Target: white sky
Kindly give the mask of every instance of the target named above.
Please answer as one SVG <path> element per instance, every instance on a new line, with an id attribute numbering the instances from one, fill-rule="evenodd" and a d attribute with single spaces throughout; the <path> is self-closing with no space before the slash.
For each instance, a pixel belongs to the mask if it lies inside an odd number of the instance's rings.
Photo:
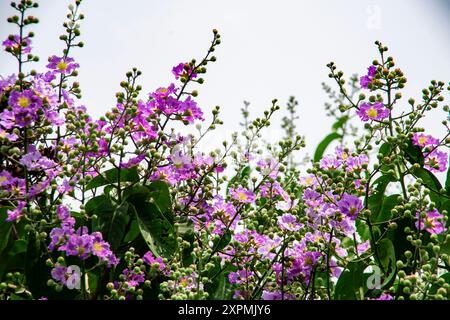
<path id="1" fill-rule="evenodd" d="M 217 1 L 213 0 L 171 1 L 156 0 L 138 1 L 85 0 L 80 9 L 86 16 L 81 28 L 85 48 L 75 50 L 72 55 L 81 65 L 79 78 L 83 92 L 82 101 L 96 118 L 114 105 L 116 92 L 125 72 L 135 66 L 144 72 L 140 81 L 146 93 L 173 81 L 171 68 L 179 62 L 188 61 L 191 57 L 202 58 L 209 45 L 214 27 L 222 34 L 222 43 L 216 52 L 217 62 L 210 65 L 197 100 L 207 116 L 214 105 L 221 105 L 224 125 L 210 141 L 222 141 L 238 128 L 240 110 L 243 100 L 250 101 L 252 115 L 261 114 L 275 97 L 284 105 L 290 95 L 295 95 L 300 102 L 300 118 L 297 123 L 300 134 L 306 137 L 307 151 L 311 154 L 317 144 L 330 130 L 331 120 L 325 117 L 323 105 L 327 98 L 320 85 L 324 81 L 330 83 L 326 64 L 332 60 L 349 76 L 354 73 L 362 74 L 378 54 L 374 42 L 378 39 L 388 45 L 398 67 L 402 68 L 409 81 L 402 100 L 405 104 L 409 95 L 420 101 L 421 89 L 434 79 L 448 82 L 450 78 L 449 5 L 444 1 L 395 0 L 347 0 L 289 1 L 237 0 Z M 37 35 L 34 41 L 35 53 L 41 57 L 39 67 L 44 65 L 48 56 L 54 54 L 60 55 L 63 44 L 57 37 L 63 32 L 62 25 L 69 0 L 41 0 L 39 9 L 32 11 L 42 22 L 33 28 Z M 0 0 L 0 38 L 4 39 L 15 29 L 4 20 L 13 13 L 8 0 Z M 445 116 L 444 112 L 434 112 L 425 124 L 434 135 L 441 135 L 446 132 L 440 123 Z M 0 74 L 4 75 L 17 71 L 12 59 L 3 51 L 0 55 Z M 268 136 L 273 141 L 282 134 L 277 125 Z"/>

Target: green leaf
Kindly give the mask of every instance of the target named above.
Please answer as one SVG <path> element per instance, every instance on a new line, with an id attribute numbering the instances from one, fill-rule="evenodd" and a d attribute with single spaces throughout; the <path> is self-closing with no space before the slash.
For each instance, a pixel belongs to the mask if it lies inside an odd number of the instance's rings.
<path id="1" fill-rule="evenodd" d="M 10 239 L 10 234 L 12 227 L 12 222 L 6 222 L 7 215 L 6 211 L 13 208 L 7 207 L 1 207 L 0 210 L 0 255 L 2 252 L 6 247 Z"/>
<path id="2" fill-rule="evenodd" d="M 364 289 L 364 281 L 363 272 L 365 268 L 361 262 L 349 262 L 346 269 L 342 272 L 336 284 L 334 295 L 334 300 L 355 300 L 359 297 L 361 297 L 360 291 Z"/>
<path id="3" fill-rule="evenodd" d="M 227 230 L 226 232 L 215 241 L 214 240 L 213 249 L 214 247 L 216 251 L 220 251 L 226 247 L 228 245 L 232 238 L 230 230 Z"/>
<path id="4" fill-rule="evenodd" d="M 245 166 L 247 167 L 244 167 L 242 171 L 240 176 L 241 180 L 245 179 L 249 177 L 251 172 L 251 167 L 249 166 Z"/>
<path id="5" fill-rule="evenodd" d="M 19 254 L 24 253 L 27 251 L 27 241 L 23 239 L 19 239 L 15 241 L 14 244 L 7 254 L 11 255 L 15 255 Z"/>
<path id="6" fill-rule="evenodd" d="M 391 240 L 387 238 L 383 238 L 378 244 L 378 252 L 380 260 L 384 270 L 389 274 L 390 274 L 395 271 L 396 267 L 396 260 L 395 249 L 393 244 Z"/>
<path id="7" fill-rule="evenodd" d="M 439 277 L 439 279 L 443 279 L 445 284 L 450 284 L 450 273 L 445 273 Z M 437 284 L 433 284 L 430 288 L 428 293 L 431 294 L 436 294 L 439 287 Z"/>
<path id="8" fill-rule="evenodd" d="M 415 228 L 413 219 L 410 217 L 407 217 L 396 220 L 397 225 L 397 229 L 390 229 L 385 237 L 391 239 L 391 242 L 395 244 L 395 255 L 398 260 L 405 260 L 404 252 L 409 251 L 414 252 L 414 248 L 410 242 L 406 239 L 408 234 L 404 231 L 406 227 Z"/>
<path id="9" fill-rule="evenodd" d="M 160 211 L 158 207 L 153 203 L 142 201 L 135 201 L 133 204 L 136 217 L 141 234 L 144 240 L 145 240 L 153 254 L 171 259 L 177 248 L 176 236 L 174 230 L 173 224 L 170 223 Z"/>
<path id="10" fill-rule="evenodd" d="M 377 218 L 381 210 L 386 189 L 390 182 L 397 181 L 392 175 L 382 175 L 373 182 L 372 186 L 375 190 L 372 194 L 368 199 L 368 206 L 371 211 L 372 217 Z"/>
<path id="11" fill-rule="evenodd" d="M 343 127 L 349 119 L 349 116 L 345 115 L 341 117 L 332 125 L 332 130 L 335 132 L 339 129 Z"/>
<path id="12" fill-rule="evenodd" d="M 392 145 L 388 142 L 386 142 L 382 144 L 379 149 L 379 153 L 380 153 L 384 156 L 389 156 L 392 151 Z"/>
<path id="13" fill-rule="evenodd" d="M 418 163 L 422 168 L 424 164 L 424 156 L 420 147 L 413 144 L 412 141 L 409 141 L 407 147 L 404 151 L 405 151 L 405 158 L 412 164 Z"/>
<path id="14" fill-rule="evenodd" d="M 441 202 L 441 196 L 439 192 L 442 188 L 441 184 L 435 175 L 428 170 L 424 168 L 420 168 L 416 169 L 413 168 L 412 173 L 413 171 L 413 175 L 417 177 L 422 179 L 425 186 L 430 189 L 430 193 L 429 195 L 431 200 L 435 203 L 438 208 L 440 208 Z"/>
<path id="15" fill-rule="evenodd" d="M 153 181 L 148 187 L 151 193 L 151 197 L 154 199 L 155 203 L 160 211 L 164 214 L 170 211 L 172 204 L 170 192 L 169 188 L 166 182 L 160 181 Z"/>
<path id="16" fill-rule="evenodd" d="M 388 196 L 383 199 L 381 208 L 379 213 L 380 214 L 376 216 L 376 222 L 384 222 L 389 220 L 393 217 L 392 216 L 391 210 L 397 205 L 401 203 L 399 200 L 400 195 L 398 194 L 395 194 Z"/>
<path id="17" fill-rule="evenodd" d="M 96 229 L 101 231 L 106 241 L 110 244 L 113 251 L 119 247 L 124 236 L 126 231 L 126 227 L 130 218 L 129 219 L 128 212 L 129 204 L 126 202 L 115 209 L 111 202 L 110 202 L 105 204 L 102 208 L 95 211 L 98 217 L 96 221 L 97 222 Z"/>
<path id="18" fill-rule="evenodd" d="M 45 295 L 48 290 L 48 286 L 46 285 L 49 275 L 49 269 L 45 263 L 45 259 L 43 256 L 43 246 L 40 239 L 37 231 L 33 230 L 29 232 L 28 237 L 27 247 L 25 255 L 25 275 L 28 287 L 33 294 L 33 295 L 40 296 Z"/>
<path id="19" fill-rule="evenodd" d="M 249 177 L 251 172 L 251 167 L 249 166 L 245 166 L 240 172 L 236 173 L 236 175 L 232 177 L 227 185 L 226 191 L 228 192 L 229 187 L 233 184 Z"/>
<path id="20" fill-rule="evenodd" d="M 119 172 L 118 168 L 112 168 L 108 170 L 93 178 L 87 185 L 85 190 L 88 190 L 100 187 L 109 184 L 113 184 L 118 182 Z M 120 182 L 135 182 L 139 180 L 139 175 L 137 171 L 137 166 L 129 168 L 120 168 Z"/>
<path id="21" fill-rule="evenodd" d="M 85 210 L 88 215 L 95 214 L 93 213 L 97 214 L 97 212 L 108 211 L 114 211 L 114 206 L 113 206 L 111 201 L 108 197 L 104 195 L 101 195 L 90 199 L 85 205 Z"/>
<path id="22" fill-rule="evenodd" d="M 333 132 L 324 138 L 319 144 L 316 149 L 314 156 L 314 162 L 319 162 L 323 156 L 327 148 L 334 140 L 341 139 L 342 137 L 341 135 L 335 132 Z"/>
<path id="23" fill-rule="evenodd" d="M 85 209 L 87 214 L 91 215 L 95 214 L 98 218 L 93 221 L 93 229 L 101 232 L 104 237 L 104 239 L 110 243 L 112 249 L 115 250 L 119 247 L 124 236 L 129 219 L 127 212 L 128 210 L 128 203 L 124 202 L 121 206 L 115 207 L 110 198 L 102 194 L 101 196 L 95 197 L 89 200 L 86 204 Z"/>

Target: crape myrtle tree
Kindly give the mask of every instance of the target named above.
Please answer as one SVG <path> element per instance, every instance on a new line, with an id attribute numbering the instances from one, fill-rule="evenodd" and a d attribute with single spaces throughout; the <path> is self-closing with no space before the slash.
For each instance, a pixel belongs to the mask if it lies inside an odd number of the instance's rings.
<path id="1" fill-rule="evenodd" d="M 218 107 L 212 108 L 209 122 L 195 100 L 209 65 L 216 61 L 214 54 L 221 41 L 218 31 L 213 29 L 211 44 L 203 57 L 178 64 L 172 69 L 173 81 L 143 95 L 139 81 L 140 71 L 135 68 L 127 72 L 111 109 L 96 120 L 89 115 L 89 107 L 81 106 L 81 90 L 77 78 L 79 66 L 74 57 L 83 44 L 80 40 L 80 0 L 70 5 L 61 39 L 65 49 L 49 57 L 44 69 L 38 71 L 31 68 L 38 58 L 34 53 L 32 25 L 39 21 L 29 13 L 39 4 L 31 0 L 11 2 L 13 14 L 7 21 L 18 28 L 1 43 L 17 67 L 15 74 L 2 76 L 0 82 L 0 299 L 10 300 L 25 299 L 287 299 L 309 300 L 354 299 L 361 300 L 448 299 L 450 295 L 450 236 L 448 231 L 450 206 L 450 172 L 447 168 L 449 144 L 448 106 L 441 106 L 449 89 L 443 82 L 433 81 L 421 93 L 418 100 L 401 98 L 407 79 L 381 42 L 375 42 L 379 57 L 370 64 L 366 75 L 347 79 L 334 63 L 327 64 L 334 84 L 323 84 L 331 102 L 325 106 L 329 116 L 336 119 L 331 131 L 317 147 L 312 160 L 307 166 L 300 164 L 301 149 L 306 143 L 297 133 L 297 99 L 290 97 L 282 124 L 283 138 L 276 144 L 263 143 L 262 137 L 273 116 L 280 109 L 277 99 L 258 117 L 252 119 L 248 102 L 242 110 L 241 132 L 233 134 L 215 150 L 202 149 L 202 138 L 214 134 L 214 129 L 221 124 Z M 441 137 L 431 136 L 419 123 L 432 109 L 439 109 L 446 134 Z"/>

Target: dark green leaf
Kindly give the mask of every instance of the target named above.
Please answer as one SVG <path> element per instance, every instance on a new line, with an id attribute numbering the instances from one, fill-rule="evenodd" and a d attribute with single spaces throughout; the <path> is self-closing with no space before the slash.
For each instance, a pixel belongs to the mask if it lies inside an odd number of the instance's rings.
<path id="1" fill-rule="evenodd" d="M 339 129 L 343 127 L 349 119 L 349 116 L 345 115 L 341 117 L 332 125 L 332 130 L 335 132 Z"/>
<path id="2" fill-rule="evenodd" d="M 373 182 L 372 186 L 375 190 L 369 198 L 368 201 L 368 206 L 371 211 L 372 219 L 373 220 L 377 218 L 381 210 L 386 189 L 390 182 L 396 181 L 392 175 L 382 175 Z"/>
<path id="3" fill-rule="evenodd" d="M 118 182 L 119 174 L 119 170 L 116 168 L 112 168 L 108 170 L 95 177 L 87 184 L 86 189 L 87 190 L 100 187 L 109 184 L 113 184 Z M 120 168 L 120 182 L 135 182 L 139 180 L 139 176 L 137 170 L 137 166 L 129 168 Z"/>
<path id="4" fill-rule="evenodd" d="M 409 140 L 407 148 L 405 150 L 405 158 L 412 164 L 418 163 L 422 168 L 424 164 L 424 156 L 420 147 L 413 144 L 411 140 L 410 142 Z"/>
<path id="5" fill-rule="evenodd" d="M 342 272 L 336 284 L 334 295 L 334 299 L 339 300 L 355 300 L 361 297 L 360 294 L 361 290 L 364 290 L 364 279 L 363 274 L 365 267 L 361 262 L 349 262 L 346 269 Z"/>
<path id="6" fill-rule="evenodd" d="M 395 273 L 396 263 L 396 259 L 394 246 L 391 240 L 386 238 L 381 240 L 378 244 L 378 252 L 380 260 L 384 270 L 389 274 L 394 271 Z"/>
<path id="7" fill-rule="evenodd" d="M 171 210 L 171 198 L 170 191 L 168 186 L 166 182 L 160 181 L 154 181 L 148 187 L 151 192 L 151 196 L 154 200 L 160 211 L 164 214 Z"/>
<path id="8" fill-rule="evenodd" d="M 323 156 L 327 148 L 334 140 L 341 139 L 342 137 L 341 135 L 335 132 L 333 132 L 324 138 L 319 144 L 316 149 L 314 156 L 314 162 L 319 162 Z"/>
<path id="9" fill-rule="evenodd" d="M 7 217 L 7 210 L 12 209 L 9 207 L 1 207 L 0 210 L 0 255 L 7 245 L 10 238 L 10 234 L 12 227 L 12 222 L 7 222 L 5 221 Z"/>
<path id="10" fill-rule="evenodd" d="M 414 176 L 415 176 L 422 179 L 425 186 L 429 189 L 430 189 L 430 199 L 435 203 L 438 208 L 440 208 L 441 200 L 441 196 L 439 192 L 442 188 L 441 184 L 435 175 L 428 170 L 424 168 L 419 168 L 417 169 L 413 169 L 412 171 Z"/>
<path id="11" fill-rule="evenodd" d="M 389 220 L 393 217 L 391 211 L 395 206 L 400 204 L 402 202 L 398 200 L 400 196 L 399 194 L 394 194 L 389 196 L 388 196 L 383 199 L 381 208 L 379 213 L 380 214 L 376 216 L 376 222 L 384 222 Z"/>
<path id="12" fill-rule="evenodd" d="M 141 234 L 152 252 L 157 256 L 165 257 L 169 259 L 173 258 L 173 255 L 177 248 L 176 236 L 174 230 L 173 224 L 170 223 L 159 210 L 155 204 L 143 201 L 132 202 L 133 203 L 138 224 Z"/>
<path id="13" fill-rule="evenodd" d="M 27 251 L 27 242 L 23 239 L 19 239 L 15 241 L 14 244 L 7 254 L 11 255 L 15 255 L 19 254 L 24 253 Z"/>

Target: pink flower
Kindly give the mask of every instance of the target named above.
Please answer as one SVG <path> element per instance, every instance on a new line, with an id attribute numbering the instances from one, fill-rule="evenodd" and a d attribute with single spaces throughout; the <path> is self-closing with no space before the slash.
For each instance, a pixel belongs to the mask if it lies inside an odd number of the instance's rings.
<path id="1" fill-rule="evenodd" d="M 345 193 L 342 197 L 340 201 L 338 203 L 338 207 L 341 213 L 342 213 L 347 216 L 353 220 L 357 220 L 356 219 L 359 213 L 362 209 L 363 207 L 362 202 L 359 197 L 351 195 Z"/>
<path id="2" fill-rule="evenodd" d="M 381 102 L 377 102 L 373 104 L 365 103 L 361 104 L 358 111 L 356 112 L 361 119 L 362 121 L 366 121 L 373 120 L 379 121 L 385 118 L 389 117 L 390 111 Z"/>
<path id="3" fill-rule="evenodd" d="M 192 79 L 196 78 L 198 76 L 197 75 L 194 71 L 193 73 L 193 68 L 187 63 L 179 63 L 177 66 L 173 67 L 172 72 L 177 80 L 178 79 L 181 77 L 183 77 L 187 79 L 190 77 Z"/>
<path id="4" fill-rule="evenodd" d="M 22 38 L 22 43 L 20 43 L 20 36 L 18 35 L 14 35 L 12 40 L 8 37 L 2 44 L 5 48 L 6 49 L 11 49 L 13 53 L 18 54 L 22 53 L 23 54 L 30 53 L 31 51 L 31 42 L 30 38 Z"/>
<path id="5" fill-rule="evenodd" d="M 430 146 L 439 145 L 439 139 L 435 138 L 432 136 L 423 134 L 415 133 L 412 140 L 414 145 L 420 146 L 421 147 Z"/>
<path id="6" fill-rule="evenodd" d="M 441 172 L 446 171 L 447 167 L 448 155 L 444 152 L 442 152 L 437 150 L 433 150 L 430 154 L 425 154 L 425 159 L 424 164 L 426 168 L 433 172 Z"/>
<path id="7" fill-rule="evenodd" d="M 329 156 L 326 156 L 321 159 L 319 164 L 321 169 L 328 170 L 335 170 L 341 166 L 341 161 L 333 157 Z"/>
<path id="8" fill-rule="evenodd" d="M 74 59 L 69 57 L 58 57 L 54 55 L 48 59 L 49 63 L 46 67 L 53 70 L 53 72 L 62 74 L 67 75 L 71 74 L 75 69 L 79 68 L 79 64 L 74 62 Z"/>
<path id="9" fill-rule="evenodd" d="M 416 228 L 421 230 L 425 230 L 432 234 L 439 234 L 445 231 L 446 229 L 442 221 L 443 221 L 444 216 L 443 215 L 439 213 L 437 209 L 432 210 L 434 211 L 428 211 L 423 219 L 420 218 L 420 212 L 416 212 L 416 218 L 418 219 L 416 222 Z"/>
<path id="10" fill-rule="evenodd" d="M 151 266 L 157 263 L 158 265 L 159 263 L 159 270 L 162 271 L 166 268 L 166 266 L 161 257 L 155 258 L 152 252 L 148 251 L 142 258 L 144 262 Z"/>
<path id="11" fill-rule="evenodd" d="M 7 222 L 16 221 L 21 217 L 23 216 L 23 210 L 26 206 L 27 203 L 24 201 L 19 201 L 17 206 L 15 209 L 11 210 L 7 210 L 7 216 L 6 220 Z"/>
<path id="12" fill-rule="evenodd" d="M 367 89 L 369 84 L 373 79 L 376 73 L 376 66 L 375 66 L 371 65 L 373 66 L 368 67 L 368 71 L 367 75 L 361 77 L 360 79 L 360 83 L 361 87 Z"/>
<path id="13" fill-rule="evenodd" d="M 230 188 L 230 194 L 234 199 L 239 201 L 241 203 L 252 203 L 255 201 L 256 197 L 254 193 L 253 192 L 246 189 L 241 186 L 240 186 L 236 189 Z"/>
<path id="14" fill-rule="evenodd" d="M 297 222 L 297 218 L 291 214 L 286 213 L 279 217 L 278 218 L 278 223 L 279 227 L 283 230 L 294 231 L 294 232 L 299 230 L 299 229 L 304 225 Z"/>
<path id="15" fill-rule="evenodd" d="M 393 300 L 393 298 L 390 294 L 386 294 L 385 293 L 381 294 L 378 298 L 371 298 L 373 299 L 369 298 L 368 300 Z"/>

